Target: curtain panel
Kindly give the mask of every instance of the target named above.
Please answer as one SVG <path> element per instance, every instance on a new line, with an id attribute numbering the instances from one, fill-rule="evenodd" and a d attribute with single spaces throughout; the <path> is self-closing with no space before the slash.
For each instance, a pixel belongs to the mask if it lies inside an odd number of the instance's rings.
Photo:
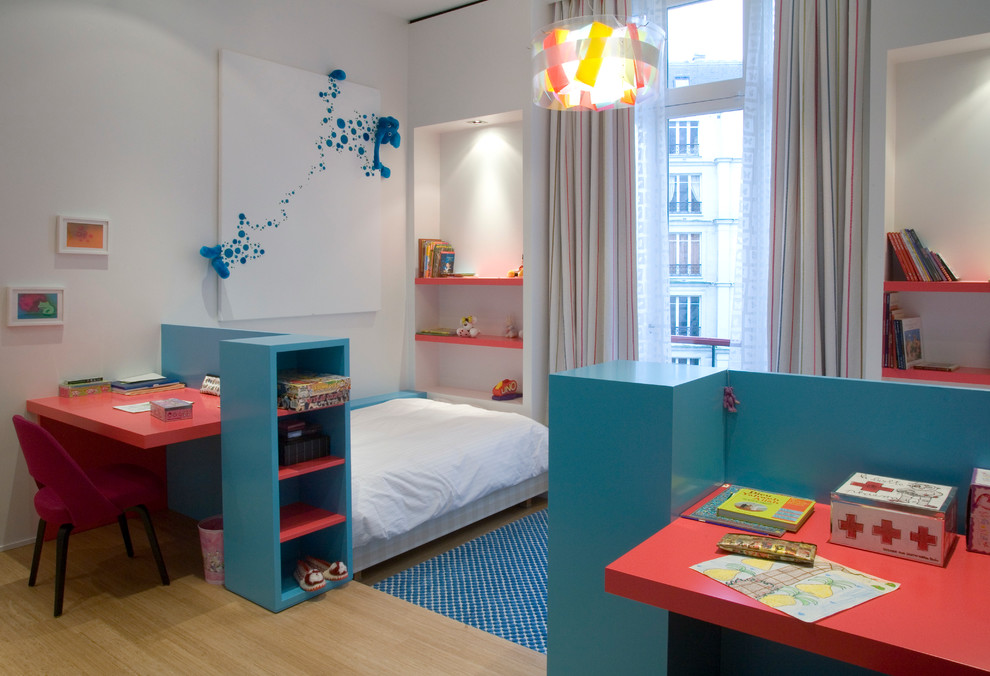
<path id="1" fill-rule="evenodd" d="M 549 242 L 550 339 L 549 370 L 554 372 L 612 360 L 637 358 L 636 228 L 636 142 L 633 109 L 600 112 L 550 111 Z M 618 0 L 588 2 L 565 0 L 554 4 L 554 21 L 592 14 L 635 15 L 631 3 Z"/>
<path id="2" fill-rule="evenodd" d="M 770 367 L 773 371 L 858 378 L 863 376 L 862 257 L 865 236 L 863 196 L 865 136 L 864 117 L 869 0 L 780 0 L 777 18 L 774 111 L 770 289 Z"/>

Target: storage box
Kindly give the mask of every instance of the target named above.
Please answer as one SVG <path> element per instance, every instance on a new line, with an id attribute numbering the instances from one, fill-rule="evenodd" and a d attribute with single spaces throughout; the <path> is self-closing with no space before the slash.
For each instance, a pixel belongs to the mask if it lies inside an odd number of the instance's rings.
<path id="1" fill-rule="evenodd" d="M 329 436 L 320 434 L 291 439 L 282 439 L 279 443 L 279 465 L 291 465 L 329 455 L 330 451 Z"/>
<path id="2" fill-rule="evenodd" d="M 153 417 L 165 421 L 170 421 L 188 419 L 192 419 L 192 402 L 187 401 L 174 398 L 150 401 L 150 412 Z"/>
<path id="3" fill-rule="evenodd" d="M 349 399 L 350 379 L 345 376 L 326 374 L 318 374 L 296 371 L 287 371 L 279 373 L 277 381 L 277 404 L 280 408 L 296 411 L 304 411 L 330 407 L 345 403 Z"/>
<path id="4" fill-rule="evenodd" d="M 972 477 L 969 489 L 967 515 L 967 550 L 975 552 L 990 554 L 990 469 L 975 468 Z"/>
<path id="5" fill-rule="evenodd" d="M 948 486 L 885 477 L 863 473 L 855 473 L 831 494 L 831 529 L 830 542 L 936 565 L 944 566 L 953 541 L 956 518 L 956 488 Z"/>
<path id="6" fill-rule="evenodd" d="M 95 394 L 102 394 L 111 392 L 111 383 L 108 381 L 103 381 L 77 385 L 70 385 L 65 383 L 59 384 L 59 396 L 72 398 Z"/>

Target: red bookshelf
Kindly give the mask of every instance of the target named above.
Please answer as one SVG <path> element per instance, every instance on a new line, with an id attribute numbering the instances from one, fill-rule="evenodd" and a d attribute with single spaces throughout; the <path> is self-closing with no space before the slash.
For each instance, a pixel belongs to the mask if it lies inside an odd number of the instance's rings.
<path id="1" fill-rule="evenodd" d="M 464 286 L 523 286 L 523 277 L 473 277 L 428 277 L 430 278 L 418 277 L 414 280 L 416 285 Z"/>
<path id="2" fill-rule="evenodd" d="M 982 386 L 990 386 L 990 368 L 967 367 L 962 365 L 956 371 L 933 371 L 910 369 L 882 368 L 882 377 L 893 379 Z M 905 281 L 884 281 L 884 293 L 901 292 L 924 293 L 990 293 L 990 281 L 921 282 Z"/>

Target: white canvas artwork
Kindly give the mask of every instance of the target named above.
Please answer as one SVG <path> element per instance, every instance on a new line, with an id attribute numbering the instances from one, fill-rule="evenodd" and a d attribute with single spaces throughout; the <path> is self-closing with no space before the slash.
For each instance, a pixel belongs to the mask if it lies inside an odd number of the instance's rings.
<path id="1" fill-rule="evenodd" d="M 380 231 L 380 183 L 388 172 L 374 169 L 376 126 L 379 118 L 380 96 L 377 90 L 327 76 L 224 50 L 220 56 L 220 191 L 218 255 L 231 274 L 220 281 L 219 318 L 229 320 L 366 312 L 381 308 Z"/>

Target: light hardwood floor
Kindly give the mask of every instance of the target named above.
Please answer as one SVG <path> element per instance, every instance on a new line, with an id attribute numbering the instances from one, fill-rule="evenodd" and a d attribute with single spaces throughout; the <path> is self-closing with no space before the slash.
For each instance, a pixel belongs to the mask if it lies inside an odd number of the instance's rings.
<path id="1" fill-rule="evenodd" d="M 136 558 L 128 559 L 116 525 L 75 534 L 70 539 L 64 615 L 52 617 L 54 585 L 54 541 L 45 544 L 37 587 L 27 587 L 32 546 L 0 552 L 0 672 L 23 674 L 456 674 L 545 675 L 546 656 L 372 589 L 369 584 L 543 505 L 513 509 L 407 556 L 367 570 L 361 579 L 279 613 L 272 613 L 216 585 L 204 582 L 196 522 L 168 510 L 153 515 L 172 584 L 162 587 L 140 521 L 130 520 Z"/>

